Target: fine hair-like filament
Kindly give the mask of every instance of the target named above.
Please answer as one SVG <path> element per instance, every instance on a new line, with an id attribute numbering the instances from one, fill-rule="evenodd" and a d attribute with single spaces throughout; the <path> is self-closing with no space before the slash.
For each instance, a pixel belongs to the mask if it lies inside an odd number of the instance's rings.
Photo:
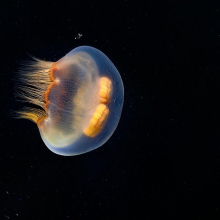
<path id="1" fill-rule="evenodd" d="M 45 99 L 44 94 L 48 87 L 52 82 L 52 77 L 50 77 L 50 70 L 53 62 L 44 61 L 34 57 L 32 57 L 33 61 L 23 62 L 23 65 L 18 74 L 18 78 L 16 78 L 17 83 L 16 88 L 16 95 L 20 101 L 23 101 L 31 104 L 37 107 L 26 107 L 22 110 L 17 112 L 17 118 L 23 118 L 28 119 L 36 123 L 47 115 L 45 109 Z"/>

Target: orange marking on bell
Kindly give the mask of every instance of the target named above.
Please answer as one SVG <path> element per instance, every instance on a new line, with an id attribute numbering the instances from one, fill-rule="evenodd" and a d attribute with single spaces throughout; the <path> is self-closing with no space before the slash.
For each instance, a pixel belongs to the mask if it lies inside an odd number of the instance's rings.
<path id="1" fill-rule="evenodd" d="M 48 87 L 44 94 L 44 99 L 45 103 L 44 108 L 46 112 L 48 111 L 48 107 L 50 102 L 48 98 L 48 96 L 52 88 L 59 83 L 59 81 L 54 79 L 54 71 L 58 70 L 58 66 L 57 63 L 54 63 L 49 71 L 49 75 L 52 82 L 51 83 Z"/>
<path id="2" fill-rule="evenodd" d="M 109 79 L 106 77 L 101 77 L 100 82 L 100 95 L 99 93 L 100 97 L 100 103 L 108 104 L 107 103 L 109 102 L 111 90 L 112 90 L 111 87 L 111 83 L 110 79 Z"/>
<path id="3" fill-rule="evenodd" d="M 91 119 L 87 128 L 85 129 L 84 130 L 84 134 L 90 137 L 93 137 L 97 135 L 101 130 L 104 124 L 104 122 L 107 117 L 109 113 L 109 110 L 106 105 L 102 104 L 99 104 L 94 113 L 92 118 Z"/>

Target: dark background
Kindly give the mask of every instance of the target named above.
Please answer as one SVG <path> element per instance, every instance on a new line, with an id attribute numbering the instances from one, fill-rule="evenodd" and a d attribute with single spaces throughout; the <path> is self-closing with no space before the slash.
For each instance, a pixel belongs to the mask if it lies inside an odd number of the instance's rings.
<path id="1" fill-rule="evenodd" d="M 74 1 L 46 1 L 42 3 L 38 1 L 6 1 L 0 5 L 0 89 L 1 111 L 0 134 L 0 219 L 129 219 L 220 219 L 220 109 L 219 101 L 220 87 L 220 1 L 177 1 L 173 0 L 117 1 Z M 123 112 L 118 127 L 108 142 L 96 150 L 79 156 L 67 157 L 57 155 L 48 150 L 41 139 L 36 125 L 30 121 L 13 119 L 10 114 L 24 105 L 17 102 L 13 92 L 13 81 L 20 66 L 18 61 L 30 59 L 28 54 L 50 61 L 56 61 L 76 47 L 82 45 L 92 46 L 104 52 L 112 61 L 120 72 L 125 88 Z M 79 32 L 83 35 L 80 39 L 74 39 Z"/>

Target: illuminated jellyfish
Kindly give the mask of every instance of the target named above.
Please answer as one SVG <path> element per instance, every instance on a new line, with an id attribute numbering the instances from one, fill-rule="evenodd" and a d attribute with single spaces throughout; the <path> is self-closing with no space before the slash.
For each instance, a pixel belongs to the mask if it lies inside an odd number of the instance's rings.
<path id="1" fill-rule="evenodd" d="M 19 118 L 24 118 L 35 122 L 39 129 L 42 139 L 47 147 L 53 152 L 60 155 L 78 155 L 96 149 L 105 143 L 113 133 L 116 128 L 119 121 L 123 105 L 124 93 L 123 84 L 119 72 L 106 55 L 97 49 L 87 46 L 81 46 L 72 50 L 62 58 L 56 62 L 48 62 L 34 58 L 33 62 L 28 64 L 26 68 L 22 69 L 20 76 L 19 97 L 28 102 L 37 107 L 27 107 L 22 111 L 18 112 Z"/>

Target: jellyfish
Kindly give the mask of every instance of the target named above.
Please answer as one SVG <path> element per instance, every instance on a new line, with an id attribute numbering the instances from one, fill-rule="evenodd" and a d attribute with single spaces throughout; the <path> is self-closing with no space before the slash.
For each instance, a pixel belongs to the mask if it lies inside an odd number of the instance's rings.
<path id="1" fill-rule="evenodd" d="M 62 58 L 56 62 L 49 62 L 34 58 L 35 59 L 20 71 L 20 80 L 21 84 L 18 87 L 18 96 L 22 99 L 30 104 L 22 110 L 18 111 L 18 117 L 28 119 L 36 123 L 41 137 L 46 146 L 53 152 L 60 155 L 71 156 L 85 153 L 95 149 L 101 146 L 111 137 L 117 126 L 121 115 L 124 98 L 124 89 L 121 77 L 117 69 L 107 56 L 98 49 L 88 46 L 81 46 L 72 50 Z"/>

